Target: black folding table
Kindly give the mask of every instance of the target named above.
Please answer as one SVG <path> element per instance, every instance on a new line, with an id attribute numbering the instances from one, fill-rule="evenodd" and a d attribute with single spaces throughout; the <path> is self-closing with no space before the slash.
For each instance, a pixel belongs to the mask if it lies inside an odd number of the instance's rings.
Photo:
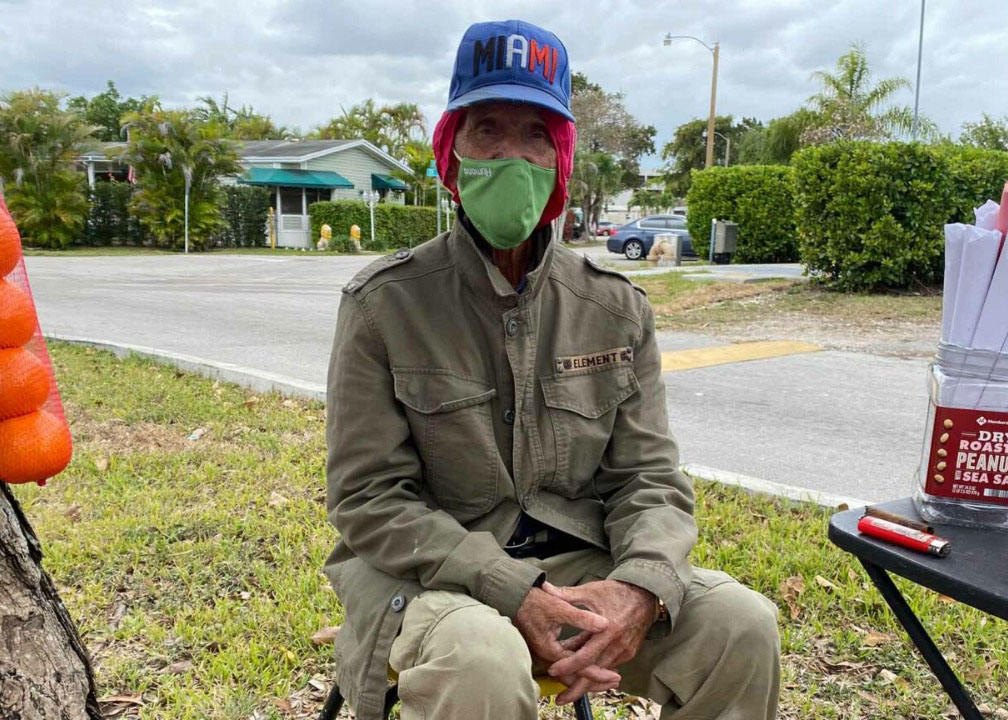
<path id="1" fill-rule="evenodd" d="M 892 572 L 916 583 L 995 616 L 1008 620 L 1008 532 L 935 524 L 935 534 L 951 541 L 951 554 L 944 558 L 919 553 L 863 535 L 856 529 L 863 512 L 863 507 L 836 513 L 830 520 L 828 537 L 834 544 L 857 557 L 889 606 L 916 646 L 965 720 L 984 720 L 983 716 L 888 574 Z M 881 509 L 913 519 L 920 519 L 910 498 L 880 504 Z"/>

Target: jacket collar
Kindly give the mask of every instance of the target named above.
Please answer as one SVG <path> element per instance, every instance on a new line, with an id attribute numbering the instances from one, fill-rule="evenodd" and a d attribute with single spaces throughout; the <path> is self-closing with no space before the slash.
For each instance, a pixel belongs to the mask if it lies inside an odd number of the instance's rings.
<path id="1" fill-rule="evenodd" d="M 489 245 L 480 235 L 459 207 L 458 215 L 448 238 L 449 248 L 456 262 L 456 266 L 466 283 L 474 293 L 505 307 L 511 307 L 532 302 L 538 297 L 550 272 L 554 254 L 551 229 L 549 225 L 534 232 L 526 242 L 533 244 L 530 260 L 530 269 L 527 273 L 525 286 L 521 294 L 514 289 L 493 262 Z"/>

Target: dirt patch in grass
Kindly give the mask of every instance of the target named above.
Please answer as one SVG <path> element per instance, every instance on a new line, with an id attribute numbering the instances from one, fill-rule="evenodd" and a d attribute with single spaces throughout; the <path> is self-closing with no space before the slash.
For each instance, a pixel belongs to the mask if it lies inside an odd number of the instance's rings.
<path id="1" fill-rule="evenodd" d="M 188 435 L 179 428 L 147 421 L 140 421 L 132 423 L 117 419 L 96 420 L 86 412 L 73 407 L 66 407 L 66 413 L 71 419 L 71 429 L 76 442 L 107 453 L 125 453 L 158 451 L 177 452 L 184 449 Z"/>
<path id="2" fill-rule="evenodd" d="M 771 298 L 774 294 L 790 287 L 792 283 L 788 281 L 769 281 L 761 283 L 726 283 L 707 280 L 692 280 L 683 278 L 681 283 L 690 283 L 677 292 L 648 294 L 657 319 L 674 319 L 692 310 L 711 307 L 731 302 L 739 302 L 756 298 Z"/>

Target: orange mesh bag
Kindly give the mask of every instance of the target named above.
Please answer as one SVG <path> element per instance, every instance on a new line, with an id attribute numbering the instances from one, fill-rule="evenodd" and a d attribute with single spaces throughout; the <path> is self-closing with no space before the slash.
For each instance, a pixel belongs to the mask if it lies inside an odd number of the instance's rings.
<path id="1" fill-rule="evenodd" d="M 38 321 L 24 264 L 19 234 L 4 202 L 0 198 L 0 480 L 9 483 L 37 482 L 41 485 L 64 469 L 69 463 L 72 452 L 72 440 L 65 418 L 51 363 Z"/>

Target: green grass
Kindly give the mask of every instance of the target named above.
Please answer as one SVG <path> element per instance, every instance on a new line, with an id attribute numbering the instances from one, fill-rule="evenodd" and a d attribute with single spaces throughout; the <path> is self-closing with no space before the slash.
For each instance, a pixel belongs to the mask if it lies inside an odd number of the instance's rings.
<path id="1" fill-rule="evenodd" d="M 179 719 L 302 718 L 318 711 L 334 673 L 330 646 L 314 646 L 310 636 L 321 627 L 340 624 L 342 609 L 319 571 L 337 536 L 324 520 L 324 414 L 321 405 L 253 393 L 133 358 L 122 361 L 100 351 L 56 343 L 50 345 L 76 443 L 75 458 L 67 471 L 44 487 L 14 487 L 43 544 L 45 563 L 94 658 L 102 696 L 134 696 L 141 705 L 107 704 L 106 711 L 127 708 L 120 717 Z M 938 718 L 949 704 L 856 562 L 826 541 L 828 512 L 703 483 L 698 485 L 697 513 L 701 534 L 693 559 L 699 565 L 724 569 L 779 604 L 784 668 L 781 718 Z M 997 709 L 1008 705 L 1008 625 L 926 591 L 900 583 L 925 624 L 982 701 Z M 634 717 L 626 705 L 609 695 L 594 699 L 599 718 Z M 199 427 L 205 432 L 197 441 L 187 439 Z"/>

